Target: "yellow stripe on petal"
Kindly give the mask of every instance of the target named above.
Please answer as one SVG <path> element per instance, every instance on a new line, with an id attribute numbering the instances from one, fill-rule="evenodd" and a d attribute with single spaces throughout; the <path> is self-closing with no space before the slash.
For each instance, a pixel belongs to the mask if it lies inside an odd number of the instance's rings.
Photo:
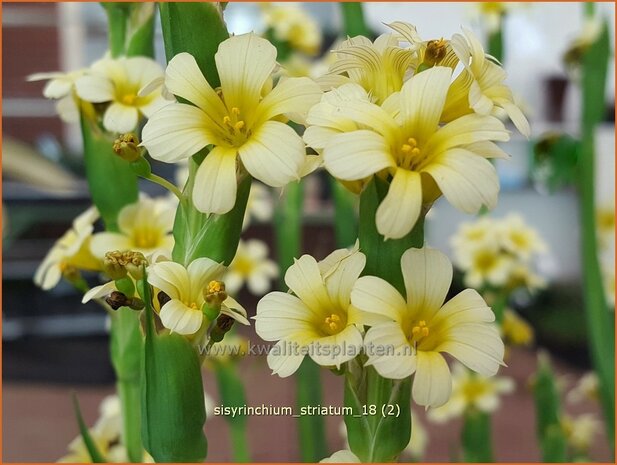
<path id="1" fill-rule="evenodd" d="M 391 284 L 380 278 L 372 276 L 365 276 L 358 279 L 351 292 L 351 302 L 353 306 L 362 311 L 382 315 L 400 323 L 403 319 L 407 312 L 407 304 L 400 294 Z"/>
<path id="2" fill-rule="evenodd" d="M 215 55 L 215 59 L 220 79 L 225 103 L 228 109 L 237 108 L 242 110 L 255 108 L 261 97 L 261 91 L 264 84 L 274 70 L 276 63 L 276 49 L 270 42 L 252 33 L 234 36 L 220 44 L 218 51 Z"/>
<path id="3" fill-rule="evenodd" d="M 430 312 L 431 315 L 439 310 L 444 301 L 451 284 L 453 271 L 451 263 L 445 255 L 438 250 L 425 247 L 421 249 L 411 248 L 404 253 L 401 259 L 401 267 L 406 289 L 407 301 L 410 309 L 416 309 Z M 430 319 L 430 315 L 423 315 L 423 318 Z"/>
<path id="4" fill-rule="evenodd" d="M 466 213 L 477 213 L 483 205 L 491 209 L 496 205 L 499 188 L 499 181 L 494 166 L 487 160 L 463 149 L 453 149 L 444 153 L 435 162 L 424 169 L 434 180 L 450 203 L 460 210 Z"/>
<path id="5" fill-rule="evenodd" d="M 165 84 L 168 90 L 175 95 L 185 99 L 202 109 L 214 124 L 219 124 L 227 113 L 224 105 L 220 98 L 212 88 L 203 75 L 196 62 L 195 58 L 188 53 L 180 53 L 172 58 L 167 67 L 165 75 Z"/>
<path id="6" fill-rule="evenodd" d="M 386 239 L 400 239 L 410 232 L 419 217 L 422 205 L 422 187 L 420 174 L 416 172 L 403 169 L 397 169 L 386 196 L 382 201 L 377 210 L 376 215 L 376 224 L 378 232 Z"/>
<path id="7" fill-rule="evenodd" d="M 327 291 L 322 279 L 317 262 L 314 258 L 308 255 L 304 255 L 296 260 L 294 264 L 288 268 L 284 280 L 287 285 L 300 299 L 308 308 L 315 312 L 316 316 L 320 316 L 321 309 L 332 309 L 333 305 Z"/>
<path id="8" fill-rule="evenodd" d="M 204 213 L 210 213 L 223 214 L 229 212 L 235 204 L 236 200 L 237 187 L 236 168 L 236 148 L 219 147 L 214 148 L 206 157 L 197 170 L 193 192 L 193 203 L 198 210 Z"/>
<path id="9" fill-rule="evenodd" d="M 269 121 L 260 126 L 252 135 L 249 140 L 239 148 L 240 157 L 244 166 L 253 177 L 273 187 L 281 187 L 294 180 L 299 180 L 301 171 L 306 160 L 306 149 L 304 143 L 298 134 L 288 125 L 275 121 Z"/>
<path id="10" fill-rule="evenodd" d="M 401 90 L 401 114 L 405 128 L 417 141 L 421 145 L 434 133 L 438 126 L 450 84 L 452 69 L 438 66 L 419 73 L 406 82 Z"/>
<path id="11" fill-rule="evenodd" d="M 142 135 L 142 145 L 146 147 L 150 155 L 155 159 L 169 163 L 173 163 L 188 158 L 209 144 L 219 145 L 220 141 L 215 129 L 209 125 L 209 117 L 200 109 L 188 104 L 169 104 L 155 113 L 148 121 L 144 127 Z"/>
<path id="12" fill-rule="evenodd" d="M 351 132 L 340 134 L 333 137 L 324 149 L 324 163 L 327 170 L 336 178 L 351 181 L 365 178 L 383 169 L 395 166 L 394 162 L 390 154 L 390 147 L 382 136 L 372 131 L 366 130 L 358 130 Z"/>

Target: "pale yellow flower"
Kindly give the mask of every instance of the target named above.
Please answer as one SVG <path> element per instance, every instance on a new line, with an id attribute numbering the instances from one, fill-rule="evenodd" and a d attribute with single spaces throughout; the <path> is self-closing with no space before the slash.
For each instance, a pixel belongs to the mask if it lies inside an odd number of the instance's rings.
<path id="1" fill-rule="evenodd" d="M 94 63 L 75 83 L 77 95 L 83 100 L 94 103 L 110 103 L 103 114 L 103 126 L 109 131 L 123 133 L 132 131 L 137 127 L 141 115 L 149 117 L 157 110 L 169 102 L 163 98 L 160 86 L 145 94 L 139 92 L 163 74 L 162 68 L 154 60 L 144 57 L 116 58 L 118 59 L 105 58 Z"/>
<path id="2" fill-rule="evenodd" d="M 212 280 L 221 280 L 226 268 L 208 258 L 204 257 L 193 260 L 187 267 L 171 261 L 165 261 L 153 264 L 148 267 L 148 282 L 153 286 L 168 296 L 171 299 L 162 305 L 159 314 L 162 324 L 173 332 L 185 335 L 193 335 L 201 328 L 205 318 L 202 309 L 205 303 L 204 291 Z M 242 324 L 249 324 L 246 318 L 246 310 L 230 296 L 221 304 L 221 313 L 231 317 Z"/>
<path id="3" fill-rule="evenodd" d="M 81 435 L 78 435 L 68 446 L 68 454 L 62 457 L 57 461 L 60 463 L 93 463 L 90 455 Z M 100 436 L 94 431 L 90 430 L 90 434 L 93 441 L 99 452 L 105 456 L 108 452 L 109 448 L 109 443 L 107 439 Z"/>
<path id="4" fill-rule="evenodd" d="M 483 216 L 475 221 L 462 223 L 457 231 L 450 240 L 451 247 L 455 250 L 457 256 L 468 255 L 474 248 L 493 243 L 497 240 L 496 235 L 496 222 L 488 216 Z"/>
<path id="5" fill-rule="evenodd" d="M 38 286 L 45 290 L 49 290 L 57 285 L 65 272 L 70 271 L 70 269 L 96 271 L 101 269 L 102 263 L 90 253 L 90 244 L 95 223 L 99 218 L 99 213 L 95 207 L 91 207 L 76 218 L 73 222 L 72 227 L 52 247 L 35 272 L 34 281 Z"/>
<path id="6" fill-rule="evenodd" d="M 488 33 L 493 33 L 499 30 L 503 16 L 507 14 L 511 7 L 515 2 L 475 2 L 473 5 L 481 16 L 487 27 Z"/>
<path id="7" fill-rule="evenodd" d="M 235 294 L 246 284 L 250 292 L 255 295 L 260 296 L 264 295 L 271 287 L 272 280 L 278 276 L 279 271 L 276 263 L 268 258 L 269 251 L 267 245 L 262 241 L 255 239 L 245 241 L 240 241 L 235 257 L 229 266 L 224 279 L 226 286 L 226 290 L 231 294 Z"/>
<path id="8" fill-rule="evenodd" d="M 602 248 L 607 248 L 614 243 L 615 237 L 615 206 L 612 204 L 605 204 L 596 208 L 596 221 L 599 241 Z"/>
<path id="9" fill-rule="evenodd" d="M 93 254 L 102 259 L 108 251 L 125 251 L 129 250 L 143 253 L 147 258 L 158 251 L 170 256 L 174 243 L 172 232 L 175 213 L 173 206 L 165 199 L 153 199 L 143 195 L 137 202 L 124 207 L 118 214 L 118 226 L 119 232 L 103 232 L 95 234 L 92 239 L 90 247 Z"/>
<path id="10" fill-rule="evenodd" d="M 109 442 L 113 442 L 118 441 L 122 433 L 123 423 L 121 407 L 121 403 L 119 397 L 114 394 L 105 397 L 99 406 L 99 417 L 92 430 L 96 432 L 98 436 L 105 439 Z"/>
<path id="11" fill-rule="evenodd" d="M 516 346 L 528 346 L 534 341 L 534 333 L 533 328 L 514 311 L 506 307 L 501 325 L 502 337 L 506 343 Z"/>
<path id="12" fill-rule="evenodd" d="M 576 451 L 580 453 L 586 453 L 591 446 L 594 439 L 602 429 L 602 422 L 596 418 L 595 414 L 583 414 L 576 417 L 572 417 L 568 415 L 564 415 L 561 420 L 562 427 L 569 445 Z"/>
<path id="13" fill-rule="evenodd" d="M 567 400 L 572 403 L 579 403 L 584 400 L 597 402 L 599 399 L 599 380 L 595 372 L 589 372 L 582 376 L 578 381 L 575 387 L 567 394 Z"/>
<path id="14" fill-rule="evenodd" d="M 527 120 L 515 102 L 511 91 L 505 83 L 506 73 L 501 67 L 486 56 L 481 44 L 470 30 L 463 28 L 464 35 L 456 34 L 452 37 L 451 42 L 452 47 L 464 67 L 464 69 L 451 86 L 445 105 L 443 117 L 445 121 L 450 121 L 468 113 L 475 112 L 481 115 L 493 114 L 498 116 L 505 112 L 519 131 L 526 137 L 530 137 L 530 128 Z"/>
<path id="15" fill-rule="evenodd" d="M 501 401 L 500 395 L 513 393 L 515 386 L 513 379 L 506 377 L 485 377 L 474 374 L 458 363 L 452 368 L 452 394 L 448 402 L 440 407 L 428 411 L 428 418 L 436 422 L 444 422 L 463 415 L 467 410 L 472 409 L 487 413 L 493 413 L 500 407 Z"/>
<path id="16" fill-rule="evenodd" d="M 194 58 L 189 53 L 180 53 L 169 62 L 166 72 L 165 85 L 169 91 L 192 104 L 176 103 L 166 106 L 150 118 L 143 131 L 143 144 L 153 158 L 170 163 L 186 159 L 208 145 L 214 146 L 197 170 L 193 195 L 193 203 L 201 212 L 222 214 L 232 210 L 236 200 L 238 170 L 243 168 L 255 178 L 273 187 L 281 187 L 292 181 L 299 179 L 307 159 L 305 144 L 292 128 L 280 121 L 282 115 L 300 122 L 309 108 L 320 99 L 321 92 L 318 85 L 308 78 L 283 78 L 271 89 L 271 76 L 276 66 L 276 49 L 267 41 L 251 33 L 232 37 L 221 44 L 214 58 L 221 81 L 220 92 L 215 91 L 204 78 Z"/>
<path id="17" fill-rule="evenodd" d="M 442 193 L 456 208 L 468 213 L 475 213 L 484 205 L 490 208 L 494 207 L 499 189 L 499 182 L 494 166 L 485 158 L 495 156 L 492 140 L 506 141 L 510 136 L 498 118 L 469 114 L 440 127 L 441 116 L 452 73 L 450 68 L 437 66 L 419 73 L 404 83 L 400 94 L 393 94 L 381 107 L 372 103 L 363 88 L 354 84 L 348 84 L 324 96 L 322 103 L 310 112 L 307 121 L 311 126 L 305 134 L 305 140 L 316 149 L 323 147 L 324 166 L 333 176 L 344 181 L 360 181 L 377 174 L 385 179 L 392 177 L 388 193 L 377 210 L 376 221 L 378 231 L 387 238 L 401 238 L 411 231 L 421 213 L 424 204 L 429 205 Z"/>
<path id="18" fill-rule="evenodd" d="M 79 111 L 77 103 L 78 98 L 75 92 L 75 82 L 84 74 L 85 70 L 79 70 L 66 73 L 60 72 L 35 73 L 27 77 L 28 81 L 48 80 L 43 90 L 43 94 L 46 98 L 56 100 L 56 110 L 61 119 L 68 123 L 78 122 L 79 118 Z"/>
<path id="19" fill-rule="evenodd" d="M 474 247 L 469 253 L 462 256 L 458 263 L 465 272 L 464 280 L 466 285 L 478 289 L 487 284 L 497 287 L 505 286 L 508 281 L 512 269 L 514 265 L 514 259 L 509 255 L 502 252 L 496 243 L 487 243 L 480 246 Z"/>
<path id="20" fill-rule="evenodd" d="M 451 393 L 452 383 L 450 371 L 442 353 L 447 353 L 483 376 L 493 376 L 503 363 L 504 345 L 494 322 L 495 316 L 490 308 L 476 291 L 467 289 L 443 304 L 452 280 L 452 267 L 446 256 L 436 249 L 408 249 L 401 258 L 401 267 L 406 289 L 406 299 L 390 284 L 381 278 L 366 276 L 359 279 L 354 286 L 351 295 L 352 305 L 360 310 L 377 314 L 390 320 L 371 327 L 365 335 L 364 344 L 368 359 L 367 365 L 372 365 L 382 377 L 401 380 L 415 373 L 412 393 L 414 401 L 420 405 L 437 407 L 447 402 Z"/>
<path id="21" fill-rule="evenodd" d="M 416 414 L 412 408 L 411 413 L 412 434 L 409 443 L 403 452 L 406 453 L 416 461 L 420 461 L 425 454 L 429 439 L 428 433 L 425 427 L 420 420 L 417 414 Z"/>
<path id="22" fill-rule="evenodd" d="M 267 4 L 263 7 L 264 13 L 264 18 L 266 26 L 273 31 L 274 38 L 281 42 L 287 42 L 292 48 L 309 55 L 315 55 L 319 52 L 322 38 L 319 24 L 308 14 L 302 8 L 292 5 L 287 5 L 283 6 Z"/>
<path id="23" fill-rule="evenodd" d="M 362 316 L 351 304 L 350 299 L 351 290 L 365 265 L 365 256 L 356 249 L 350 251 L 342 249 L 336 251 L 319 263 L 311 256 L 305 255 L 296 260 L 285 274 L 285 283 L 295 295 L 281 292 L 271 292 L 258 302 L 255 328 L 258 335 L 266 341 L 278 341 L 268 355 L 268 364 L 274 373 L 286 378 L 296 371 L 307 353 L 317 363 L 324 366 L 338 366 L 360 354 L 362 343 L 361 329 L 358 325 Z"/>
<path id="24" fill-rule="evenodd" d="M 361 463 L 360 459 L 351 451 L 344 449 L 346 450 L 341 450 L 334 453 L 329 457 L 321 460 L 320 463 Z"/>
<path id="25" fill-rule="evenodd" d="M 548 249 L 546 244 L 539 235 L 537 231 L 526 224 L 521 216 L 517 214 L 510 214 L 500 220 L 497 226 L 497 233 L 503 248 L 507 251 L 519 257 L 524 261 L 530 259 L 532 255 L 545 253 Z"/>
<path id="26" fill-rule="evenodd" d="M 342 42 L 333 52 L 336 57 L 327 74 L 317 80 L 325 91 L 347 83 L 354 83 L 359 85 L 371 96 L 371 100 L 378 104 L 382 104 L 393 93 L 400 91 L 417 54 L 419 43 L 414 41 L 409 48 L 400 47 L 399 42 L 399 35 L 392 33 L 381 34 L 374 42 L 363 36 L 357 36 Z M 414 33 L 416 29 L 410 26 Z"/>

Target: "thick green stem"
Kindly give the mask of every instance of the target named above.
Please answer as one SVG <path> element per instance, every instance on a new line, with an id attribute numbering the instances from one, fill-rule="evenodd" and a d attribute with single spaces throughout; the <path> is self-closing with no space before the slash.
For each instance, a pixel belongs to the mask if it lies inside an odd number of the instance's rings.
<path id="1" fill-rule="evenodd" d="M 373 462 L 394 461 L 409 442 L 411 434 L 410 400 L 411 394 L 411 377 L 398 381 L 383 378 L 371 367 L 363 367 L 360 359 L 348 363 L 346 374 L 345 397 L 345 405 L 352 408 L 352 415 L 346 415 L 345 420 L 351 449 L 362 461 Z M 360 220 L 359 237 L 360 249 L 366 256 L 366 263 L 363 274 L 381 277 L 390 283 L 405 297 L 405 290 L 400 261 L 402 255 L 409 247 L 421 248 L 424 244 L 424 213 L 419 219 L 412 231 L 402 239 L 386 240 L 378 233 L 375 221 L 377 208 L 387 193 L 388 184 L 375 177 L 365 188 L 360 199 Z M 398 416 L 390 416 L 386 413 L 393 407 L 397 409 Z"/>
<path id="2" fill-rule="evenodd" d="M 328 455 L 327 444 L 325 438 L 325 425 L 320 416 L 300 416 L 298 423 L 300 442 L 300 454 L 302 462 L 317 462 Z M 308 357 L 305 358 L 296 374 L 296 403 L 299 411 L 302 407 L 320 405 L 322 401 L 321 367 Z"/>
<path id="3" fill-rule="evenodd" d="M 230 436 L 232 448 L 232 459 L 234 463 L 247 463 L 251 461 L 249 453 L 246 426 L 237 424 L 230 424 Z"/>
<path id="4" fill-rule="evenodd" d="M 357 236 L 357 217 L 354 205 L 354 197 L 344 186 L 333 177 L 329 177 L 331 185 L 332 196 L 334 205 L 334 222 L 335 240 L 337 248 L 344 248 L 352 246 L 356 240 Z"/>
<path id="5" fill-rule="evenodd" d="M 498 29 L 494 31 L 489 33 L 488 42 L 488 53 L 498 60 L 499 62 L 503 62 L 504 54 L 503 26 L 503 16 L 501 17 Z"/>
<path id="6" fill-rule="evenodd" d="M 141 420 L 140 397 L 141 389 L 140 384 L 143 346 L 139 318 L 139 313 L 126 307 L 122 307 L 111 316 L 111 339 L 110 346 L 111 358 L 117 377 L 117 386 L 120 399 L 123 418 L 123 426 L 122 435 L 123 443 L 127 449 L 128 459 L 132 462 L 142 462 L 143 448 L 141 438 Z"/>
<path id="7" fill-rule="evenodd" d="M 493 457 L 492 442 L 491 418 L 490 414 L 471 409 L 465 412 L 461 440 L 463 448 L 463 457 L 465 462 L 472 463 L 489 463 L 494 461 Z"/>
<path id="8" fill-rule="evenodd" d="M 581 150 L 579 167 L 580 183 L 580 202 L 582 233 L 582 258 L 584 274 L 584 293 L 590 349 L 594 365 L 600 381 L 600 391 L 609 441 L 614 447 L 615 423 L 615 362 L 614 313 L 610 312 L 604 291 L 601 271 L 599 263 L 595 211 L 595 128 L 602 122 L 605 106 L 605 87 L 610 45 L 607 25 L 604 21 L 600 35 L 584 54 L 582 65 L 582 90 L 583 98 Z"/>
<path id="9" fill-rule="evenodd" d="M 108 17 L 109 29 L 108 35 L 109 45 L 109 50 L 112 58 L 116 58 L 120 56 L 124 55 L 126 46 L 127 39 L 126 35 L 127 31 L 127 26 L 130 14 L 129 5 L 113 2 L 102 4 L 106 11 Z"/>
<path id="10" fill-rule="evenodd" d="M 507 305 L 508 301 L 508 294 L 502 291 L 497 294 L 494 301 L 491 306 L 492 309 L 495 315 L 496 324 L 501 325 L 504 315 L 505 309 Z"/>
<path id="11" fill-rule="evenodd" d="M 369 37 L 372 35 L 364 19 L 362 2 L 341 2 L 340 4 L 343 22 L 343 29 L 346 35 L 350 37 L 361 35 Z"/>

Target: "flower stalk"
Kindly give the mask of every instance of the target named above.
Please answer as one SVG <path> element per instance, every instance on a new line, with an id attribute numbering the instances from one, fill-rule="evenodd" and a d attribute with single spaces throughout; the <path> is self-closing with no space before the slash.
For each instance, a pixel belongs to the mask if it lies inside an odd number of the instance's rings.
<path id="1" fill-rule="evenodd" d="M 604 99 L 608 61 L 610 46 L 607 23 L 603 21 L 600 34 L 584 53 L 582 64 L 582 80 L 581 80 L 583 103 L 581 129 L 582 136 L 580 158 L 580 205 L 582 228 L 582 255 L 584 275 L 584 293 L 589 340 L 592 359 L 600 381 L 601 398 L 606 423 L 607 437 L 614 446 L 615 418 L 615 365 L 614 316 L 609 311 L 602 283 L 602 277 L 599 263 L 595 211 L 595 129 L 603 120 L 605 104 Z M 593 15 L 594 10 L 592 4 L 586 4 L 586 15 Z"/>

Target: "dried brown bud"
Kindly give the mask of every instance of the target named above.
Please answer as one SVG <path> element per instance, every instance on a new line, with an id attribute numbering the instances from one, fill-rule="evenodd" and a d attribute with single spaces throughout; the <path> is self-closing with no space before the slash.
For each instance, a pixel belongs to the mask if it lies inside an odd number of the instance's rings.
<path id="1" fill-rule="evenodd" d="M 226 300 L 228 296 L 226 292 L 225 285 L 222 281 L 213 280 L 209 283 L 207 287 L 204 291 L 204 296 L 206 303 L 210 306 L 218 306 Z"/>
<path id="2" fill-rule="evenodd" d="M 428 41 L 424 57 L 424 64 L 430 66 L 434 66 L 440 63 L 445 57 L 447 53 L 447 41 L 442 38 L 441 39 Z"/>
<path id="3" fill-rule="evenodd" d="M 138 160 L 142 155 L 142 150 L 139 146 L 139 140 L 134 133 L 127 133 L 119 136 L 114 142 L 113 147 L 113 151 L 124 160 L 131 162 Z"/>
<path id="4" fill-rule="evenodd" d="M 121 307 L 128 307 L 135 310 L 142 310 L 145 306 L 144 302 L 140 299 L 135 297 L 129 298 L 124 294 L 120 292 L 116 291 L 112 291 L 110 295 L 105 299 L 106 303 L 114 310 L 117 310 Z"/>
<path id="5" fill-rule="evenodd" d="M 219 342 L 222 341 L 225 335 L 232 327 L 235 321 L 232 317 L 222 314 L 217 318 L 215 326 L 212 329 L 210 336 L 211 340 L 215 342 Z"/>
<path id="6" fill-rule="evenodd" d="M 106 253 L 103 262 L 103 267 L 105 272 L 111 279 L 116 280 L 126 277 L 127 271 L 125 267 L 125 263 L 122 252 L 118 251 L 111 251 Z"/>
<path id="7" fill-rule="evenodd" d="M 168 303 L 171 299 L 171 297 L 165 293 L 161 291 L 157 294 L 157 298 L 161 309 L 166 303 Z"/>

